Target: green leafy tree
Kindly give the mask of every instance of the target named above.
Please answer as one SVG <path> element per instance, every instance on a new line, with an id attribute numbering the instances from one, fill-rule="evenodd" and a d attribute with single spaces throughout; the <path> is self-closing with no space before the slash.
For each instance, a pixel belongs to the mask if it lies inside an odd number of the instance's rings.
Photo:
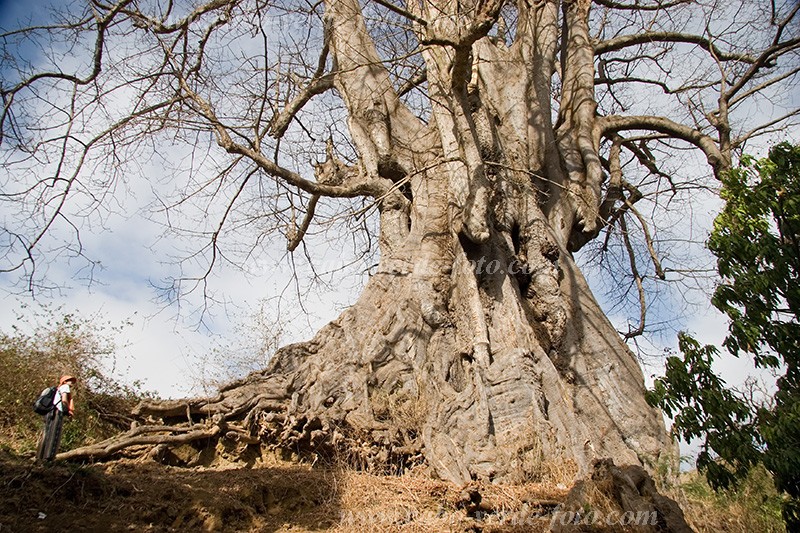
<path id="1" fill-rule="evenodd" d="M 721 354 L 715 346 L 702 346 L 687 334 L 680 334 L 679 345 L 682 355 L 667 359 L 665 376 L 657 381 L 648 399 L 674 418 L 673 432 L 685 440 L 704 439 L 696 464 L 715 488 L 725 488 L 742 479 L 754 464 L 762 463 L 773 474 L 777 489 L 787 494 L 783 512 L 787 525 L 793 531 L 800 526 L 800 324 L 797 319 L 800 311 L 800 147 L 782 143 L 773 148 L 766 159 L 743 158 L 740 167 L 722 175 L 722 197 L 727 203 L 715 221 L 708 245 L 716 257 L 721 280 L 712 298 L 713 305 L 728 316 L 730 323 L 724 347 L 733 356 L 749 355 L 757 367 L 770 369 L 778 375 L 774 397 L 757 404 L 741 392 L 730 389 L 712 369 L 712 363 Z"/>

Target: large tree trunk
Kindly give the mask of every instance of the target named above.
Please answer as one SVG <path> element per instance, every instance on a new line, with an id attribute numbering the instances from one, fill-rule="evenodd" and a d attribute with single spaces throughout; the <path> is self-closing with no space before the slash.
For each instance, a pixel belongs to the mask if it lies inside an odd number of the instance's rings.
<path id="1" fill-rule="evenodd" d="M 646 405 L 642 373 L 634 357 L 597 304 L 570 252 L 597 232 L 601 171 L 594 129 L 593 56 L 588 37 L 588 0 L 538 2 L 529 8 L 522 2 L 514 45 L 486 35 L 502 2 L 484 2 L 469 8 L 447 1 L 408 8 L 432 23 L 418 30 L 420 42 L 449 43 L 424 49 L 431 120 L 426 125 L 401 103 L 375 50 L 355 0 L 327 0 L 326 14 L 336 69 L 334 83 L 349 110 L 349 129 L 361 163 L 349 169 L 330 151 L 328 161 L 318 168 L 319 183 L 363 189 L 377 199 L 381 214 L 381 263 L 357 302 L 308 342 L 280 349 L 267 369 L 224 389 L 216 400 L 140 405 L 139 413 L 165 418 L 216 414 L 217 429 L 192 434 L 204 438 L 220 434 L 250 442 L 247 434 L 288 449 L 322 453 L 343 452 L 369 463 L 402 464 L 423 458 L 444 478 L 462 482 L 474 477 L 511 478 L 549 461 L 573 462 L 584 471 L 595 457 L 613 457 L 616 462 L 650 465 L 673 450 L 660 413 Z M 561 96 L 556 123 L 552 124 L 551 81 L 560 49 Z M 128 435 L 128 443 L 166 442 L 139 431 Z M 102 455 L 119 445 L 103 445 L 86 454 Z"/>
<path id="2" fill-rule="evenodd" d="M 452 243 L 454 268 L 425 290 L 412 263 L 385 258 L 356 304 L 319 332 L 310 342 L 287 346 L 275 356 L 269 368 L 223 390 L 218 399 L 192 404 L 192 412 L 203 415 L 221 414 L 229 421 L 246 418 L 246 428 L 268 443 L 303 452 L 344 453 L 362 463 L 381 466 L 402 465 L 423 456 L 441 477 L 460 482 L 476 477 L 507 478 L 534 474 L 543 461 L 574 461 L 581 471 L 589 467 L 593 458 L 612 456 L 617 463 L 650 465 L 673 452 L 660 414 L 645 403 L 643 379 L 638 363 L 604 315 L 568 253 L 559 253 L 558 309 L 551 301 L 540 311 L 541 298 L 532 291 L 521 290 L 518 278 L 505 272 L 514 255 L 503 235 L 498 233 L 482 245 L 469 247 L 465 256 L 457 239 L 443 239 Z M 140 413 L 184 417 L 185 403 L 142 406 Z M 467 260 L 470 256 L 495 257 L 501 267 L 489 266 L 476 275 Z M 488 357 L 480 355 L 483 341 L 488 345 Z M 435 309 L 436 298 L 445 303 L 441 310 Z"/>

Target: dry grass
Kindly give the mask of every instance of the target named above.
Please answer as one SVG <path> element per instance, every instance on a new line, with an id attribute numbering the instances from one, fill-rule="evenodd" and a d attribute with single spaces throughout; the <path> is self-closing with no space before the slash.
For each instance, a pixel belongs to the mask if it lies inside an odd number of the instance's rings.
<path id="1" fill-rule="evenodd" d="M 757 467 L 737 490 L 714 492 L 697 472 L 686 473 L 681 476 L 680 484 L 666 492 L 668 496 L 676 500 L 684 511 L 687 522 L 698 533 L 726 532 L 737 533 L 782 533 L 786 531 L 781 515 L 781 498 L 775 490 L 771 476 L 764 468 Z"/>
<path id="2" fill-rule="evenodd" d="M 565 500 L 568 489 L 553 483 L 474 483 L 465 488 L 433 478 L 428 468 L 419 466 L 400 476 L 388 476 L 342 468 L 322 468 L 284 462 L 267 454 L 252 469 L 230 464 L 206 468 L 176 468 L 150 463 L 123 461 L 85 467 L 63 464 L 44 469 L 0 450 L 0 529 L 35 531 L 65 530 L 230 531 L 260 531 L 306 533 L 324 531 L 347 533 L 407 532 L 412 533 L 481 531 L 487 533 L 547 532 L 554 508 Z M 695 476 L 687 478 L 668 495 L 679 501 L 691 526 L 698 532 L 783 532 L 776 505 L 779 501 L 766 474 L 751 480 L 739 493 L 715 494 Z M 594 504 L 600 511 L 605 506 L 598 496 Z M 46 520 L 36 519 L 38 511 L 48 516 Z"/>
<path id="3" fill-rule="evenodd" d="M 568 458 L 546 451 L 543 438 L 548 439 L 546 430 L 538 425 L 532 418 L 515 432 L 515 437 L 503 443 L 503 448 L 509 451 L 510 456 L 508 462 L 516 473 L 505 480 L 514 483 L 545 483 L 555 485 L 572 486 L 577 476 L 578 470 L 577 464 L 572 458 Z M 551 450 L 555 445 L 550 441 Z"/>
<path id="4" fill-rule="evenodd" d="M 335 533 L 466 531 L 503 532 L 546 531 L 549 511 L 567 492 L 545 484 L 506 485 L 476 484 L 467 489 L 432 478 L 426 469 L 420 468 L 401 476 L 385 476 L 349 470 L 329 469 L 269 461 L 248 469 L 231 465 L 208 468 L 175 468 L 152 463 L 126 461 L 83 467 L 59 464 L 44 469 L 0 451 L 0 528 L 22 531 L 80 530 L 105 531 L 143 530 L 156 532 L 165 531 L 307 532 L 330 531 Z M 469 500 L 476 490 L 484 497 L 478 505 Z M 37 518 L 38 513 L 45 515 L 46 519 Z"/>
<path id="5" fill-rule="evenodd" d="M 331 531 L 342 533 L 373 531 L 399 532 L 464 531 L 479 526 L 484 532 L 545 531 L 549 522 L 549 510 L 566 495 L 566 491 L 548 483 L 530 483 L 518 485 L 508 485 L 485 483 L 471 485 L 467 490 L 446 482 L 433 479 L 424 467 L 401 476 L 391 477 L 349 471 L 343 473 L 340 498 L 340 521 Z M 481 494 L 480 503 L 470 502 L 468 494 L 472 490 Z"/>
<path id="6" fill-rule="evenodd" d="M 392 423 L 397 428 L 407 433 L 414 433 L 424 426 L 429 410 L 425 399 L 402 390 L 394 391 L 390 393 L 383 390 L 373 390 L 370 396 L 370 400 L 374 416 L 379 420 Z"/>

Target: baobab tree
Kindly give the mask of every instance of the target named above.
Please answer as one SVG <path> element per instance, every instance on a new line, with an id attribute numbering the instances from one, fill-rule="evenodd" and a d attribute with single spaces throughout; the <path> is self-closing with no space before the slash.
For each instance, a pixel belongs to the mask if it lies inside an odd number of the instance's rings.
<path id="1" fill-rule="evenodd" d="M 293 252 L 313 228 L 370 209 L 377 210 L 379 261 L 357 302 L 306 342 L 280 348 L 267 368 L 222 388 L 217 398 L 143 403 L 136 412 L 150 421 L 113 440 L 62 455 L 105 457 L 133 444 L 166 445 L 212 439 L 320 453 L 346 453 L 368 464 L 403 464 L 423 460 L 445 479 L 507 478 L 538 461 L 564 460 L 585 469 L 595 457 L 613 457 L 617 462 L 650 465 L 675 453 L 660 413 L 646 405 L 642 372 L 636 359 L 592 295 L 572 254 L 601 235 L 621 238 L 645 315 L 644 274 L 666 278 L 650 215 L 636 206 L 669 199 L 698 185 L 670 159 L 690 147 L 707 161 L 709 182 L 727 170 L 747 141 L 792 123 L 798 112 L 791 89 L 799 69 L 797 3 L 691 0 L 427 0 L 423 2 L 328 0 L 319 1 L 213 0 L 202 2 L 98 0 L 75 6 L 51 21 L 4 33 L 2 143 L 5 168 L 3 199 L 23 215 L 4 220 L 5 270 L 17 270 L 34 283 L 48 234 L 58 227 L 74 227 L 76 238 L 67 250 L 78 253 L 78 217 L 113 202 L 115 189 L 141 175 L 141 157 L 169 158 L 160 147 L 185 142 L 193 155 L 173 164 L 182 197 L 165 209 L 171 220 L 192 200 L 206 197 L 214 225 L 196 230 L 202 272 L 192 280 L 203 286 L 215 264 L 227 260 L 226 239 L 255 225 L 258 235 L 246 254 L 261 246 L 262 233 L 283 231 Z M 217 173 L 198 172 L 197 153 L 212 161 Z"/>

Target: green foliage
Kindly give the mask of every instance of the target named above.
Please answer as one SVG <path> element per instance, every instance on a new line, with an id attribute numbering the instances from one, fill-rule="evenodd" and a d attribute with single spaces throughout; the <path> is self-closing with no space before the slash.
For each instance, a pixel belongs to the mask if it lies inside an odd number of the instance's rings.
<path id="1" fill-rule="evenodd" d="M 774 486 L 772 475 L 761 465 L 757 465 L 734 487 L 721 490 L 714 490 L 703 477 L 691 474 L 680 485 L 681 494 L 689 504 L 683 506 L 691 520 L 699 525 L 704 525 L 708 531 L 749 531 L 763 533 L 782 532 L 786 531 L 782 517 L 782 509 L 783 499 Z"/>
<path id="2" fill-rule="evenodd" d="M 57 384 L 61 374 L 72 374 L 80 379 L 74 387 L 76 415 L 64 425 L 60 450 L 65 450 L 107 438 L 130 425 L 129 413 L 133 405 L 148 394 L 142 392 L 137 384 L 126 386 L 109 377 L 106 369 L 109 363 L 114 361 L 114 344 L 108 337 L 109 324 L 100 325 L 97 320 L 84 319 L 73 314 L 61 314 L 57 311 L 45 309 L 31 318 L 38 324 L 30 326 L 22 316 L 8 333 L 0 333 L 0 436 L 0 444 L 19 454 L 31 454 L 35 449 L 42 426 L 42 417 L 32 411 L 33 401 L 45 387 Z"/>
<path id="3" fill-rule="evenodd" d="M 744 400 L 725 386 L 725 382 L 712 371 L 712 364 L 719 351 L 713 346 L 702 346 L 689 335 L 682 333 L 679 337 L 679 346 L 684 358 L 672 357 L 667 359 L 665 376 L 655 382 L 654 389 L 648 392 L 648 401 L 661 407 L 667 415 L 674 419 L 673 429 L 686 441 L 706 437 L 697 458 L 697 467 L 708 474 L 709 482 L 716 487 L 727 487 L 737 479 L 743 477 L 760 458 L 759 438 L 750 407 Z M 712 451 L 720 457 L 729 458 L 725 464 L 715 460 Z"/>
<path id="4" fill-rule="evenodd" d="M 783 509 L 787 526 L 800 527 L 800 322 L 800 147 L 783 143 L 774 147 L 766 159 L 743 158 L 740 166 L 723 177 L 722 199 L 727 203 L 715 221 L 708 245 L 716 257 L 721 280 L 712 298 L 712 304 L 729 317 L 729 331 L 723 346 L 736 357 L 747 353 L 758 367 L 768 368 L 780 374 L 773 400 L 756 406 L 742 394 L 732 390 L 713 372 L 711 365 L 720 352 L 713 346 L 702 346 L 686 334 L 680 336 L 681 357 L 669 357 L 664 378 L 657 380 L 647 399 L 674 418 L 673 431 L 687 441 L 698 437 L 705 439 L 696 464 L 714 488 L 728 487 L 745 476 L 752 466 L 760 462 L 772 473 L 777 488 L 788 496 Z"/>

